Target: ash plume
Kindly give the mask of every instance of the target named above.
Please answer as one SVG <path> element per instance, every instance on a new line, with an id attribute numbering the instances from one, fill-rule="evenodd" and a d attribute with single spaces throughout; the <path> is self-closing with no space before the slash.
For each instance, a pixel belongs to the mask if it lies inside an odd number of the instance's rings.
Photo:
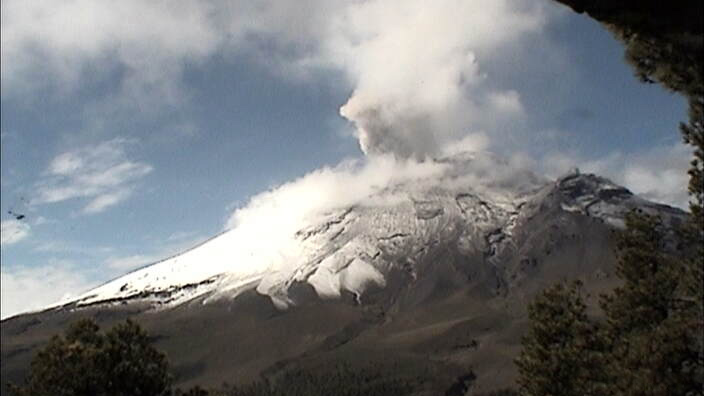
<path id="1" fill-rule="evenodd" d="M 347 10 L 344 26 L 348 28 L 335 33 L 339 36 L 325 47 L 327 56 L 347 73 L 354 86 L 353 94 L 340 109 L 340 114 L 354 124 L 361 149 L 367 154 L 389 153 L 402 158 L 420 158 L 436 155 L 443 146 L 471 132 L 490 127 L 492 119 L 512 116 L 521 111 L 520 97 L 516 91 L 492 88 L 490 76 L 481 71 L 481 59 L 489 57 L 503 46 L 526 34 L 539 31 L 545 23 L 543 12 L 535 3 L 516 1 L 448 1 L 434 2 L 410 1 L 399 4 L 384 2 L 367 2 L 355 4 Z"/>

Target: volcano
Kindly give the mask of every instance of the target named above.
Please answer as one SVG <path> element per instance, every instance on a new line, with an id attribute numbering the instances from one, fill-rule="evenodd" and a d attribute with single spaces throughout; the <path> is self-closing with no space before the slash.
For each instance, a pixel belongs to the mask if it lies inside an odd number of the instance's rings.
<path id="1" fill-rule="evenodd" d="M 589 304 L 594 307 L 599 294 L 615 286 L 615 236 L 628 212 L 636 210 L 661 216 L 665 225 L 674 229 L 688 214 L 678 209 L 648 201 L 604 178 L 575 170 L 554 181 L 517 168 L 489 153 L 466 153 L 432 160 L 426 164 L 434 170 L 421 177 L 393 179 L 360 200 L 305 217 L 285 239 L 268 240 L 268 233 L 277 231 L 277 218 L 267 219 L 256 236 L 235 227 L 187 251 L 125 275 L 64 303 L 2 321 L 2 382 L 19 381 L 26 373 L 32 353 L 68 323 L 81 317 L 90 317 L 107 326 L 128 317 L 140 322 L 155 338 L 156 346 L 168 354 L 179 385 L 214 386 L 271 377 L 295 367 L 321 371 L 340 360 L 359 367 L 370 365 L 391 367 L 398 376 L 425 376 L 424 395 L 444 392 L 471 376 L 477 378 L 469 385 L 478 392 L 509 386 L 517 373 L 512 361 L 520 347 L 520 338 L 527 326 L 526 304 L 542 288 L 564 279 L 582 279 Z"/>

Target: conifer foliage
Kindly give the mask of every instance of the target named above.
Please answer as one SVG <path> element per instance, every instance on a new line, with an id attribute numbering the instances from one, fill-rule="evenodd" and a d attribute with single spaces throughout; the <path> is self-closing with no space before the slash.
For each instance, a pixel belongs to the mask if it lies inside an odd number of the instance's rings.
<path id="1" fill-rule="evenodd" d="M 528 396 L 587 396 L 592 394 L 591 368 L 595 362 L 593 354 L 595 340 L 594 330 L 585 313 L 586 307 L 582 299 L 580 282 L 568 284 L 559 283 L 542 292 L 528 307 L 528 313 L 531 325 L 527 335 L 523 338 L 523 349 L 516 361 L 520 375 L 519 384 L 521 395 Z"/>
<path id="2" fill-rule="evenodd" d="M 593 344 L 585 353 L 597 357 L 600 365 L 583 365 L 592 373 L 586 376 L 592 388 L 607 396 L 627 396 L 704 395 L 704 47 L 704 15 L 702 1 L 677 0 L 670 2 L 649 0 L 633 4 L 606 0 L 557 0 L 600 21 L 625 44 L 627 62 L 633 66 L 638 77 L 646 83 L 659 83 L 666 88 L 683 95 L 689 102 L 689 120 L 679 126 L 684 142 L 693 148 L 689 172 L 690 218 L 675 237 L 663 226 L 660 220 L 642 213 L 631 214 L 627 219 L 627 229 L 618 237 L 619 259 L 617 274 L 623 283 L 610 294 L 601 299 L 604 322 L 592 321 L 597 329 Z M 523 351 L 519 359 L 520 383 L 524 390 L 544 382 L 546 374 L 526 370 L 520 365 L 541 358 L 530 344 L 536 342 L 530 334 L 524 342 Z M 532 327 L 574 334 L 585 325 L 576 321 L 574 329 L 564 330 L 565 321 L 557 310 L 552 317 L 532 315 Z M 533 311 L 546 301 L 557 308 L 568 294 L 546 300 L 549 293 L 538 297 L 532 307 Z M 551 356 L 559 356 L 568 368 L 576 362 L 567 347 L 555 346 L 565 351 L 552 351 Z M 579 371 L 571 370 L 565 381 L 582 381 L 584 377 Z M 547 390 L 525 395 L 552 395 Z"/>
<path id="3" fill-rule="evenodd" d="M 619 258 L 616 273 L 623 283 L 610 293 L 602 296 L 601 310 L 596 319 L 587 316 L 577 282 L 568 287 L 561 283 L 547 289 L 534 300 L 528 309 L 530 328 L 523 340 L 522 351 L 517 360 L 521 395 L 532 396 L 582 395 L 625 396 L 695 396 L 704 394 L 704 371 L 701 356 L 701 336 L 704 329 L 699 314 L 701 287 L 693 287 L 688 272 L 687 259 L 672 246 L 674 233 L 663 227 L 659 219 L 642 213 L 632 213 L 627 218 L 627 227 L 618 237 Z"/>
<path id="4" fill-rule="evenodd" d="M 93 320 L 83 319 L 71 325 L 63 336 L 54 336 L 45 348 L 37 353 L 31 363 L 31 373 L 22 386 L 11 386 L 11 391 L 18 396 L 163 396 L 171 394 L 171 379 L 168 373 L 168 365 L 164 355 L 152 347 L 148 336 L 137 324 L 129 320 L 117 325 L 104 334 Z"/>
<path id="5" fill-rule="evenodd" d="M 607 353 L 603 356 L 606 370 L 608 395 L 628 396 L 645 395 L 661 396 L 674 395 L 699 395 L 702 390 L 701 362 L 698 356 L 698 335 L 702 327 L 697 325 L 692 309 L 695 305 L 689 289 L 683 286 L 687 267 L 685 258 L 669 255 L 667 233 L 658 219 L 644 214 L 632 214 L 627 219 L 627 228 L 619 238 L 620 259 L 617 268 L 617 275 L 623 280 L 623 284 L 604 297 L 601 305 L 606 317 L 602 334 Z"/>

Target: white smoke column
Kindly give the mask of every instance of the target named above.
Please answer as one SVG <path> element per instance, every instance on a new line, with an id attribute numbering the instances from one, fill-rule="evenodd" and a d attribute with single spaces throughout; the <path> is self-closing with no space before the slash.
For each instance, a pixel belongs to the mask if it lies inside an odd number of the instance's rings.
<path id="1" fill-rule="evenodd" d="M 323 57 L 347 73 L 354 86 L 354 93 L 340 110 L 341 114 L 355 124 L 361 148 L 366 153 L 391 153 L 402 158 L 420 158 L 437 153 L 443 145 L 469 131 L 483 126 L 481 119 L 504 116 L 522 110 L 517 91 L 493 91 L 484 84 L 485 76 L 480 72 L 481 54 L 487 55 L 524 34 L 539 30 L 545 22 L 541 8 L 534 2 L 499 0 L 462 1 L 458 0 L 423 1 L 412 0 L 403 2 L 371 1 L 357 3 L 347 8 L 345 14 L 332 24 L 329 38 L 323 45 Z"/>
<path id="2" fill-rule="evenodd" d="M 516 0 L 444 0 L 429 2 L 421 0 L 393 1 L 373 1 L 336 3 L 327 18 L 311 18 L 322 25 L 301 31 L 292 28 L 294 41 L 287 41 L 281 33 L 286 28 L 278 28 L 273 31 L 252 31 L 256 35 L 270 38 L 279 45 L 306 49 L 299 53 L 294 52 L 291 72 L 331 68 L 343 71 L 353 88 L 353 94 L 340 110 L 341 114 L 355 124 L 361 148 L 369 156 L 363 161 L 320 170 L 253 198 L 246 206 L 233 214 L 227 225 L 231 230 L 228 236 L 238 247 L 233 263 L 252 263 L 251 273 L 265 274 L 256 290 L 275 299 L 273 287 L 288 277 L 301 264 L 296 261 L 306 256 L 295 236 L 296 232 L 319 221 L 332 211 L 365 202 L 378 190 L 402 180 L 416 180 L 441 174 L 445 167 L 437 162 L 419 160 L 464 149 L 479 149 L 487 146 L 491 136 L 484 134 L 470 134 L 487 126 L 486 120 L 514 115 L 522 109 L 518 92 L 493 89 L 479 68 L 481 58 L 527 33 L 540 30 L 545 21 L 541 7 L 536 2 Z M 259 11 L 266 20 L 286 23 L 275 1 Z M 298 20 L 299 14 L 294 12 L 293 19 Z"/>
<path id="3" fill-rule="evenodd" d="M 243 55 L 270 67 L 272 71 L 287 78 L 309 75 L 315 78 L 321 68 L 339 71 L 346 77 L 353 94 L 341 109 L 341 114 L 355 124 L 361 147 L 365 153 L 392 153 L 398 157 L 421 157 L 437 153 L 445 143 L 470 131 L 485 130 L 492 133 L 492 122 L 522 112 L 519 93 L 501 84 L 490 71 L 481 69 L 482 61 L 497 59 L 502 50 L 541 30 L 548 20 L 545 2 L 540 0 L 378 0 L 356 1 L 332 0 L 301 0 L 293 2 L 270 0 L 216 0 L 201 2 L 178 0 L 167 2 L 80 0 L 70 2 L 6 0 L 2 2 L 2 71 L 3 95 L 22 94 L 29 87 L 41 88 L 44 80 L 52 81 L 72 93 L 88 72 L 92 78 L 114 78 L 114 70 L 125 70 L 114 99 L 104 105 L 136 103 L 142 109 L 159 110 L 163 104 L 177 105 L 187 100 L 187 87 L 183 82 L 186 65 L 199 65 L 220 54 L 233 60 Z"/>
<path id="4" fill-rule="evenodd" d="M 493 127 L 503 119 L 512 119 L 523 112 L 520 94 L 511 88 L 498 88 L 501 84 L 489 70 L 482 70 L 481 62 L 501 56 L 502 51 L 532 34 L 540 34 L 550 15 L 545 4 L 537 0 L 376 0 L 358 1 L 302 0 L 296 4 L 274 1 L 237 3 L 228 9 L 231 43 L 238 50 L 252 51 L 277 73 L 289 78 L 312 77 L 321 69 L 339 70 L 347 79 L 353 94 L 340 109 L 340 114 L 354 124 L 361 149 L 366 154 L 390 153 L 397 157 L 422 159 L 439 153 L 445 145 L 470 133 L 483 130 L 495 135 Z M 264 50 L 258 47 L 259 43 L 266 43 Z"/>

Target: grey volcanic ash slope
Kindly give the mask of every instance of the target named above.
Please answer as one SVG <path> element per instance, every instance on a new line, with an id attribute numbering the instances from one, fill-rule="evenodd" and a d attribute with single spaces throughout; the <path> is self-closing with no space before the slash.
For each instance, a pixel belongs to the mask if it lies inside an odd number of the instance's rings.
<path id="1" fill-rule="evenodd" d="M 601 177 L 573 172 L 553 182 L 512 167 L 491 155 L 474 153 L 414 165 L 413 177 L 390 178 L 359 197 L 352 197 L 319 213 L 306 213 L 297 224 L 277 230 L 276 218 L 256 235 L 246 222 L 190 251 L 109 282 L 70 303 L 38 313 L 20 316 L 2 322 L 2 380 L 19 378 L 25 370 L 31 351 L 68 321 L 88 314 L 106 323 L 131 315 L 158 336 L 158 345 L 169 353 L 182 383 L 214 384 L 249 380 L 295 367 L 327 367 L 331 361 L 343 360 L 357 364 L 390 364 L 399 375 L 422 375 L 433 372 L 425 387 L 440 391 L 472 369 L 478 376 L 476 387 L 486 389 L 500 386 L 515 376 L 512 362 L 525 322 L 525 300 L 550 283 L 563 278 L 581 278 L 589 291 L 597 292 L 613 286 L 613 230 L 623 225 L 623 214 L 635 208 L 662 215 L 670 226 L 683 220 L 685 212 L 646 201 Z M 267 231 L 271 233 L 274 244 L 266 246 Z"/>

